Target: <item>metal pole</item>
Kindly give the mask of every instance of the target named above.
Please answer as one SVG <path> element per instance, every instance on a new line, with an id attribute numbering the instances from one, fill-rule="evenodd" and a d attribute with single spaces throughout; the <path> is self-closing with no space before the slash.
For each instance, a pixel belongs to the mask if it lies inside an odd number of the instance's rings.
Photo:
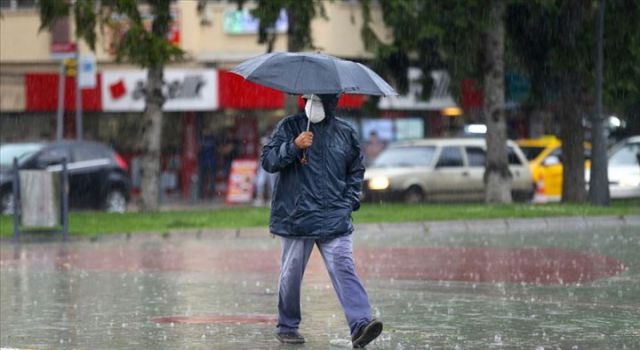
<path id="1" fill-rule="evenodd" d="M 63 234 L 63 238 L 66 242 L 68 234 L 68 195 L 69 191 L 67 159 L 66 156 L 63 160 L 61 178 L 62 184 L 61 188 L 62 194 L 61 192 L 62 198 L 62 214 Z"/>
<path id="2" fill-rule="evenodd" d="M 20 218 L 18 210 L 19 204 L 18 206 L 19 196 L 19 174 L 18 163 L 17 158 L 13 158 L 13 169 L 14 175 L 12 183 L 13 191 L 13 215 L 14 219 L 13 222 L 14 240 L 17 242 L 19 239 L 20 233 L 19 226 L 19 222 Z"/>
<path id="3" fill-rule="evenodd" d="M 63 138 L 64 109 L 65 89 L 65 79 L 66 81 L 65 72 L 65 68 L 64 61 L 61 61 L 60 64 L 59 74 L 58 95 L 58 105 L 56 121 L 56 140 L 61 141 Z"/>
<path id="4" fill-rule="evenodd" d="M 76 132 L 76 140 L 83 140 L 82 110 L 82 90 L 80 86 L 80 77 L 82 70 L 80 63 L 80 56 L 79 41 L 80 40 L 76 39 L 76 76 L 75 81 L 76 89 L 75 110 Z"/>

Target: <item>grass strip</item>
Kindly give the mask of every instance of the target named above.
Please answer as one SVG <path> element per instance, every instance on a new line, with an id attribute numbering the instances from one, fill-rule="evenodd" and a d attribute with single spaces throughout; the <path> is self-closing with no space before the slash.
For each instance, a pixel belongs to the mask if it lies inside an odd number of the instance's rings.
<path id="1" fill-rule="evenodd" d="M 610 207 L 596 207 L 586 204 L 561 204 L 557 203 L 541 205 L 527 204 L 494 205 L 478 204 L 433 204 L 411 205 L 395 203 L 383 204 L 364 204 L 361 209 L 353 214 L 354 223 L 374 223 L 387 222 L 392 223 L 418 221 L 459 220 L 550 217 L 561 216 L 636 215 L 640 215 L 640 200 L 627 200 L 625 201 L 614 201 Z M 246 227 L 267 227 L 269 220 L 269 208 L 237 207 L 206 210 L 165 211 L 152 213 L 135 212 L 120 214 L 97 212 L 70 212 L 70 231 L 72 235 L 82 235 L 91 236 L 99 234 L 150 232 L 164 233 L 182 229 L 224 229 Z M 0 236 L 9 236 L 13 234 L 13 218 L 9 216 L 0 216 Z"/>

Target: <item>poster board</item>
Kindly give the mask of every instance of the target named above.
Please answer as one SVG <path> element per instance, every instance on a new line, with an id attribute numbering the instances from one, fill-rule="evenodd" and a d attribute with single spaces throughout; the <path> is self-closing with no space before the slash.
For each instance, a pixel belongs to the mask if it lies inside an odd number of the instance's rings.
<path id="1" fill-rule="evenodd" d="M 375 131 L 380 139 L 387 142 L 393 141 L 394 139 L 393 121 L 390 119 L 362 119 L 362 137 L 366 140 L 368 140 L 371 132 Z"/>
<path id="2" fill-rule="evenodd" d="M 405 140 L 422 139 L 424 136 L 424 123 L 423 119 L 419 118 L 404 118 L 400 119 L 396 119 L 395 122 L 396 140 Z"/>
<path id="3" fill-rule="evenodd" d="M 226 199 L 226 202 L 230 204 L 235 204 L 250 203 L 253 199 L 255 186 L 254 185 L 258 163 L 256 159 L 237 159 L 232 162 L 228 183 Z"/>

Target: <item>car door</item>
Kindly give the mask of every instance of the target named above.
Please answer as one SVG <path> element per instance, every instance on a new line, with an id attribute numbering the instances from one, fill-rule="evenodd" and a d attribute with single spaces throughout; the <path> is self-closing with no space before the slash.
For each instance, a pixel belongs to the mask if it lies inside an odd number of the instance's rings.
<path id="1" fill-rule="evenodd" d="M 562 156 L 562 151 L 560 147 L 557 147 L 541 162 L 540 174 L 544 189 L 544 193 L 549 199 L 556 200 L 560 199 L 562 192 L 563 173 Z"/>
<path id="2" fill-rule="evenodd" d="M 533 184 L 531 179 L 530 170 L 525 156 L 520 152 L 520 154 L 516 153 L 516 146 L 508 145 L 508 161 L 509 167 L 512 177 L 512 192 L 517 193 L 525 193 L 533 190 Z"/>
<path id="3" fill-rule="evenodd" d="M 468 180 L 467 184 L 468 188 L 469 199 L 480 200 L 484 199 L 485 193 L 484 175 L 486 163 L 486 152 L 484 148 L 480 146 L 466 146 L 465 151 L 467 162 Z"/>
<path id="4" fill-rule="evenodd" d="M 70 171 L 74 186 L 78 192 L 78 204 L 84 207 L 96 207 L 100 202 L 103 193 L 103 186 L 105 182 L 105 169 L 111 161 L 102 154 L 101 149 L 91 144 L 74 144 L 71 151 L 73 158 L 73 162 L 70 166 Z"/>
<path id="5" fill-rule="evenodd" d="M 469 189 L 468 184 L 469 173 L 464 164 L 462 149 L 460 146 L 443 146 L 441 150 L 433 172 L 432 178 L 430 182 L 430 187 L 432 191 L 432 198 L 435 199 L 445 200 L 458 199 L 464 196 Z"/>

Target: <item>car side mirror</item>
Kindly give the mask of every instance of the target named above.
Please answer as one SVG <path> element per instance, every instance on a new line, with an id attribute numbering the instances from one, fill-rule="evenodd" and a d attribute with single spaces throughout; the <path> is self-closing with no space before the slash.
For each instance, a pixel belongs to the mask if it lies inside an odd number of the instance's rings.
<path id="1" fill-rule="evenodd" d="M 640 165 L 640 152 L 638 152 L 637 154 L 636 152 L 636 157 L 638 165 Z"/>
<path id="2" fill-rule="evenodd" d="M 560 164 L 560 161 L 559 157 L 555 156 L 550 156 L 546 158 L 545 159 L 542 164 L 542 165 L 546 167 L 558 164 Z"/>

